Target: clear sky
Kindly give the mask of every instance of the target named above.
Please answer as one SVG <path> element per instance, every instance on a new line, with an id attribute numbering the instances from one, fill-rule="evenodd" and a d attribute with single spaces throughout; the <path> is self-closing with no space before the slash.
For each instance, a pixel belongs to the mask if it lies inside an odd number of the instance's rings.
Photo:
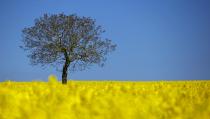
<path id="1" fill-rule="evenodd" d="M 42 80 L 46 80 L 49 74 L 56 74 L 60 79 L 61 73 L 56 71 L 53 67 L 50 67 L 43 69 L 39 66 L 31 66 L 25 52 L 18 47 L 21 45 L 21 32 L 24 27 L 32 26 L 34 22 L 34 19 L 39 17 L 46 13 L 54 14 L 59 13 L 71 14 L 75 13 L 80 16 L 88 16 L 96 19 L 98 25 L 102 25 L 106 32 L 103 36 L 113 40 L 113 42 L 118 45 L 117 50 L 109 55 L 105 67 L 102 68 L 94 66 L 87 70 L 73 73 L 69 75 L 71 79 L 86 79 L 103 80 L 107 79 L 122 80 L 152 80 L 195 79 L 210 79 L 210 0 L 0 0 L 0 80 L 2 81 L 7 79 L 19 81 L 29 81 L 37 79 Z"/>

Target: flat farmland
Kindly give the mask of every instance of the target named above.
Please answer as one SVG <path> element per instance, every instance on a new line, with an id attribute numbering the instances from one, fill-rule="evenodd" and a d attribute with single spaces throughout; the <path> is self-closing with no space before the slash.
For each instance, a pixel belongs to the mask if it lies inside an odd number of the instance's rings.
<path id="1" fill-rule="evenodd" d="M 210 81 L 206 80 L 194 81 L 133 81 L 77 81 L 73 80 L 69 81 L 67 85 L 62 85 L 54 76 L 50 76 L 48 82 L 41 82 L 37 81 L 27 82 L 18 82 L 6 81 L 0 83 L 0 119 L 210 119 Z"/>

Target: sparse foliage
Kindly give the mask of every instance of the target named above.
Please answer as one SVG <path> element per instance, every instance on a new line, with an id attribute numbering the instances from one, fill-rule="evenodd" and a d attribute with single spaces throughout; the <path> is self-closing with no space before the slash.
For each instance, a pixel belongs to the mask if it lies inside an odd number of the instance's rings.
<path id="1" fill-rule="evenodd" d="M 74 14 L 70 15 L 65 15 L 64 13 L 51 15 L 45 14 L 41 17 L 35 20 L 34 26 L 23 29 L 23 44 L 21 47 L 29 53 L 28 55 L 33 65 L 41 64 L 43 66 L 51 64 L 57 68 L 63 65 L 62 74 L 62 82 L 63 84 L 67 83 L 67 75 L 68 71 L 83 70 L 93 64 L 99 64 L 99 66 L 103 66 L 107 54 L 115 50 L 116 45 L 111 42 L 111 40 L 102 38 L 101 35 L 104 31 L 100 25 L 96 25 L 95 21 L 89 17 L 80 17 Z"/>

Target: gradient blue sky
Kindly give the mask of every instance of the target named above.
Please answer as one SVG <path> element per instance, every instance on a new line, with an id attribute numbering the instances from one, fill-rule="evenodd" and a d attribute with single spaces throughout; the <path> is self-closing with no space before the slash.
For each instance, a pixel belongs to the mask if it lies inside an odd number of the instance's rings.
<path id="1" fill-rule="evenodd" d="M 71 14 L 75 13 L 80 16 L 89 16 L 97 20 L 97 24 L 102 25 L 106 31 L 104 36 L 113 40 L 118 45 L 117 50 L 107 57 L 108 59 L 104 68 L 93 66 L 89 70 L 77 72 L 70 74 L 70 79 L 98 79 L 102 80 L 106 79 L 123 80 L 161 80 L 165 79 L 169 80 L 178 79 L 210 79 L 210 0 L 102 0 L 18 0 L 0 0 L 0 80 L 2 81 L 8 79 L 19 81 L 33 80 L 37 79 L 42 80 L 47 80 L 48 75 L 55 74 L 60 78 L 61 74 L 51 67 L 43 69 L 39 66 L 31 66 L 25 52 L 18 47 L 21 45 L 21 30 L 25 27 L 33 25 L 34 19 L 46 13 L 54 14 L 63 12 L 66 14 Z"/>

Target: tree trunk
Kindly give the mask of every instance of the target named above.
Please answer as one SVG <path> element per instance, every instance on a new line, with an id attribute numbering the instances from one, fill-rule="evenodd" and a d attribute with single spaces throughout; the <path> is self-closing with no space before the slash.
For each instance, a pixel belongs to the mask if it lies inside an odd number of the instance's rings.
<path id="1" fill-rule="evenodd" d="M 62 78 L 62 84 L 67 84 L 67 81 L 68 69 L 70 63 L 66 61 L 63 67 Z"/>
<path id="2" fill-rule="evenodd" d="M 70 60 L 66 51 L 67 50 L 64 50 L 65 62 L 64 67 L 63 65 L 62 78 L 62 84 L 67 84 L 68 68 L 70 64 Z"/>

